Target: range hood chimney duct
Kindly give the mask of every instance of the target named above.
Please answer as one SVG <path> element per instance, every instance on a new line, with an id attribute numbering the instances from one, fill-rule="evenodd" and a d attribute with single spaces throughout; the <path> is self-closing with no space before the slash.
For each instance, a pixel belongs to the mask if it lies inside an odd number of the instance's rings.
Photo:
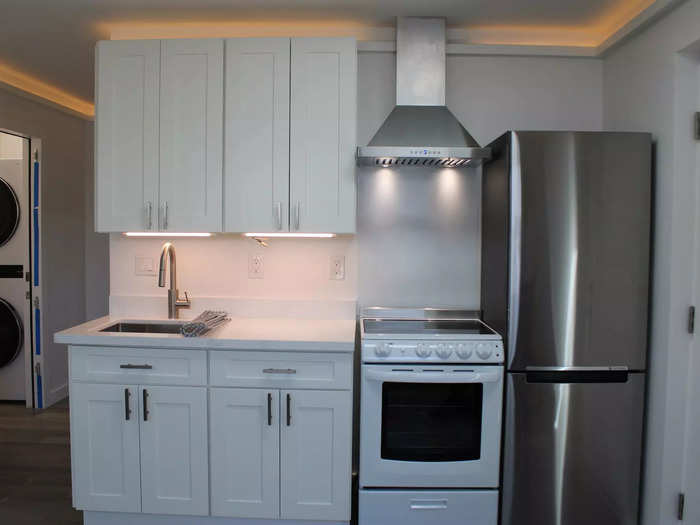
<path id="1" fill-rule="evenodd" d="M 445 19 L 439 18 L 399 17 L 397 21 L 396 96 L 397 104 L 368 145 L 357 149 L 357 165 L 381 166 L 421 166 L 454 167 L 473 166 L 490 157 L 490 149 L 481 147 L 445 106 Z"/>

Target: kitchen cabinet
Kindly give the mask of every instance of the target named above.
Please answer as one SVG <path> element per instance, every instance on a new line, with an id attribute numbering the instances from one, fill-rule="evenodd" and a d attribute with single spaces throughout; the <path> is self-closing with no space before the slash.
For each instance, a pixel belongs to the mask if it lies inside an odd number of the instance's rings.
<path id="1" fill-rule="evenodd" d="M 350 413 L 352 401 L 350 392 L 337 391 L 290 390 L 280 392 L 285 412 L 280 432 L 281 452 L 281 515 L 285 519 L 345 520 L 350 513 L 350 493 L 347 474 L 351 467 L 352 434 Z"/>
<path id="2" fill-rule="evenodd" d="M 273 232 L 277 231 L 355 233 L 355 191 L 356 101 L 357 66 L 356 43 L 352 38 L 271 38 L 267 39 L 230 39 L 226 41 L 225 221 L 224 230 L 234 232 Z"/>
<path id="3" fill-rule="evenodd" d="M 137 344 L 118 347 L 91 344 L 69 346 L 71 438 L 74 506 L 87 512 L 125 512 L 122 523 L 128 523 L 132 512 L 155 516 L 153 522 L 166 515 L 195 515 L 198 523 L 208 523 L 208 516 L 245 519 L 310 520 L 323 525 L 350 521 L 352 426 L 352 352 L 271 350 L 265 351 L 188 349 L 183 345 L 192 344 L 184 338 L 182 348 L 143 348 Z"/>
<path id="4" fill-rule="evenodd" d="M 290 230 L 301 232 L 325 231 L 339 233 L 355 233 L 356 186 L 355 177 L 357 64 L 356 45 L 354 38 L 292 38 L 291 43 L 290 199 Z"/>
<path id="5" fill-rule="evenodd" d="M 87 384 L 72 384 L 70 393 L 71 445 L 74 504 L 75 508 L 119 512 L 139 512 L 141 508 L 139 435 L 138 409 L 136 399 L 137 387 L 133 385 Z M 131 412 L 127 411 L 127 402 Z"/>
<path id="6" fill-rule="evenodd" d="M 225 232 L 275 231 L 355 233 L 355 173 L 357 61 L 354 38 L 241 38 L 237 39 L 184 39 L 99 42 L 97 48 L 96 95 L 96 230 L 102 232 L 144 231 Z"/>
<path id="7" fill-rule="evenodd" d="M 350 514 L 351 427 L 351 393 L 342 391 L 236 389 L 214 388 L 211 393 L 212 456 L 219 459 L 212 463 L 212 515 L 232 517 L 332 520 L 347 520 Z"/>
<path id="8" fill-rule="evenodd" d="M 181 39 L 175 40 L 119 41 L 99 42 L 97 47 L 96 156 L 96 230 L 101 232 L 146 231 L 222 231 L 222 213 L 223 41 L 215 39 Z"/>
<path id="9" fill-rule="evenodd" d="M 289 106 L 290 38 L 236 38 L 226 40 L 225 116 L 224 230 L 234 232 L 262 232 L 285 231 L 289 229 Z"/>
<path id="10" fill-rule="evenodd" d="M 141 386 L 138 391 L 142 416 L 140 423 L 141 481 L 142 512 L 157 514 L 206 515 L 209 511 L 207 417 L 207 398 L 206 387 Z"/>
<path id="11" fill-rule="evenodd" d="M 96 180 L 95 184 L 96 198 L 96 230 L 103 232 L 113 231 L 146 230 L 157 228 L 153 221 L 154 206 L 158 206 L 159 127 L 160 43 L 157 39 L 144 41 L 110 41 L 97 43 L 96 78 L 96 153 L 95 158 Z"/>
<path id="12" fill-rule="evenodd" d="M 85 510 L 119 512 L 137 512 L 190 515 L 207 515 L 209 510 L 207 418 L 206 388 L 200 387 L 176 387 L 76 383 L 71 383 L 71 450 L 74 475 L 74 507 Z"/>
<path id="13" fill-rule="evenodd" d="M 213 232 L 222 231 L 222 197 L 223 73 L 223 42 L 218 39 L 177 39 L 161 41 L 160 179 L 159 188 L 161 212 L 160 229 L 174 231 L 196 231 Z"/>
<path id="14" fill-rule="evenodd" d="M 216 459 L 211 466 L 211 490 L 212 516 L 233 516 L 249 518 L 279 518 L 279 391 L 273 390 L 234 388 L 213 388 L 210 393 L 211 427 L 211 456 Z"/>

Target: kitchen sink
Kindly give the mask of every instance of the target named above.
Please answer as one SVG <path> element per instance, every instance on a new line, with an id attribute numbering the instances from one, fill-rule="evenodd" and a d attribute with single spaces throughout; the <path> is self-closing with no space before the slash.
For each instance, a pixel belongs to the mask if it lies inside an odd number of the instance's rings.
<path id="1" fill-rule="evenodd" d="M 180 333 L 180 330 L 183 323 L 179 322 L 166 323 L 148 322 L 118 322 L 100 330 L 100 332 L 133 333 L 151 333 L 174 334 Z"/>

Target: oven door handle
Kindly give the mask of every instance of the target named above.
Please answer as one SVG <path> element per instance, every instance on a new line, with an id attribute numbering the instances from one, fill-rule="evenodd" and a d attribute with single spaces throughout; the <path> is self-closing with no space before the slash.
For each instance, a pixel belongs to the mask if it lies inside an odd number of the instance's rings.
<path id="1" fill-rule="evenodd" d="M 377 381 L 396 382 L 427 383 L 489 383 L 498 382 L 502 376 L 497 371 L 479 372 L 446 372 L 446 373 L 402 371 L 382 371 L 374 369 L 369 369 L 364 371 L 364 377 L 369 380 Z"/>

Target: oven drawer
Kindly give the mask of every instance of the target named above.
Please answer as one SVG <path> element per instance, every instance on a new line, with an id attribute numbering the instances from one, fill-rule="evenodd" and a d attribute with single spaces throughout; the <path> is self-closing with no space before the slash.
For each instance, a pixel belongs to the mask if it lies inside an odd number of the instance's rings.
<path id="1" fill-rule="evenodd" d="M 313 389 L 350 390 L 352 386 L 352 354 L 281 352 L 217 351 L 213 350 L 209 352 L 210 366 L 210 384 L 214 386 Z"/>
<path id="2" fill-rule="evenodd" d="M 418 491 L 386 490 L 361 490 L 359 496 L 359 525 L 373 525 L 394 523 L 404 525 L 423 525 L 430 523 L 445 525 L 497 525 L 498 511 L 498 490 L 465 490 L 443 491 L 424 490 Z"/>
<path id="3" fill-rule="evenodd" d="M 206 385 L 207 377 L 206 351 L 166 349 L 154 349 L 111 347 L 70 347 L 70 376 L 72 381 L 83 381 L 97 383 L 143 384 L 164 385 Z"/>

